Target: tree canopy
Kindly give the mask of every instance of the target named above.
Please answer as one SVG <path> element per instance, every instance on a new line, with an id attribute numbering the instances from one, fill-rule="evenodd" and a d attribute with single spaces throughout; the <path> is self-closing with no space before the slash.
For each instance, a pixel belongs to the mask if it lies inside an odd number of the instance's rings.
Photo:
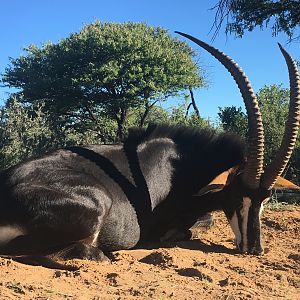
<path id="1" fill-rule="evenodd" d="M 216 33 L 219 31 L 223 22 L 227 22 L 225 29 L 226 33 L 232 33 L 239 37 L 242 37 L 246 31 L 251 31 L 257 26 L 261 28 L 266 27 L 271 27 L 273 35 L 277 35 L 279 32 L 283 32 L 288 36 L 290 40 L 293 38 L 300 39 L 299 31 L 297 34 L 297 29 L 299 29 L 300 21 L 300 4 L 299 0 L 247 0 L 249 1 L 241 0 L 220 0 L 214 8 L 216 11 L 214 25 L 216 29 Z"/>
<path id="2" fill-rule="evenodd" d="M 32 45 L 25 49 L 26 54 L 10 61 L 10 66 L 6 68 L 2 81 L 7 86 L 18 88 L 23 97 L 23 101 L 29 103 L 36 103 L 43 100 L 46 110 L 59 116 L 64 116 L 66 121 L 72 124 L 82 124 L 90 121 L 98 131 L 97 120 L 100 115 L 106 114 L 117 122 L 120 136 L 122 134 L 129 110 L 144 107 L 146 116 L 153 104 L 177 93 L 181 90 L 202 87 L 204 81 L 197 65 L 193 60 L 194 52 L 186 43 L 170 36 L 166 30 L 159 27 L 151 27 L 141 23 L 104 23 L 96 22 L 85 26 L 79 33 L 74 33 L 55 44 L 49 42 L 41 47 Z"/>
<path id="3" fill-rule="evenodd" d="M 229 107 L 219 108 L 218 116 L 220 120 L 222 129 L 226 131 L 236 133 L 241 136 L 245 137 L 247 133 L 247 117 L 245 113 L 243 112 L 241 107 L 237 108 L 234 106 Z"/>

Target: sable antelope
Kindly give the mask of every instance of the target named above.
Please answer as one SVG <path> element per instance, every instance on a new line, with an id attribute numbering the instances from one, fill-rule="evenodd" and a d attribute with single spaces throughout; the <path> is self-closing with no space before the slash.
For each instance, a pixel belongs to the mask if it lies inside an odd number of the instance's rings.
<path id="1" fill-rule="evenodd" d="M 263 171 L 264 137 L 261 116 L 255 95 L 247 78 L 235 62 L 218 50 L 188 35 L 179 33 L 192 40 L 216 57 L 228 70 L 234 78 L 242 94 L 247 110 L 249 122 L 249 141 L 247 147 L 236 136 L 180 126 L 151 125 L 146 129 L 132 130 L 122 145 L 95 145 L 68 147 L 18 165 L 3 171 L 0 176 L 0 255 L 46 255 L 57 252 L 59 257 L 70 258 L 74 257 L 105 261 L 106 257 L 102 252 L 123 249 L 130 249 L 145 241 L 170 239 L 174 233 L 186 231 L 205 213 L 219 209 L 223 209 L 234 231 L 238 248 L 243 252 L 258 254 L 263 252 L 260 235 L 260 220 L 263 204 L 270 196 L 272 188 L 285 167 L 293 150 L 299 125 L 300 83 L 296 64 L 285 50 L 280 46 L 289 70 L 291 94 L 289 115 L 282 144 L 274 161 Z M 226 184 L 213 184 L 221 175 L 226 177 Z"/>

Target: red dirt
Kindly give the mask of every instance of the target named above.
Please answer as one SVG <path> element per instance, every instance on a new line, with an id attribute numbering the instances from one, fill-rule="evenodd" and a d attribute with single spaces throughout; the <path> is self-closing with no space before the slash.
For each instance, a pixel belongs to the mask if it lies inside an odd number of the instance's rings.
<path id="1" fill-rule="evenodd" d="M 260 257 L 237 254 L 232 241 L 233 237 L 227 222 L 221 213 L 215 213 L 215 224 L 213 228 L 206 232 L 196 232 L 194 240 L 178 243 L 173 247 L 167 247 L 148 250 L 137 250 L 119 251 L 113 253 L 114 260 L 110 263 L 103 264 L 90 261 L 76 260 L 67 262 L 79 266 L 79 271 L 65 271 L 48 269 L 43 267 L 31 266 L 0 258 L 0 299 L 79 299 L 83 300 L 90 299 L 96 300 L 115 299 L 177 299 L 222 299 L 226 300 L 241 299 L 300 299 L 300 207 L 289 206 L 287 210 L 274 211 L 266 210 L 263 217 L 263 229 L 266 254 Z"/>

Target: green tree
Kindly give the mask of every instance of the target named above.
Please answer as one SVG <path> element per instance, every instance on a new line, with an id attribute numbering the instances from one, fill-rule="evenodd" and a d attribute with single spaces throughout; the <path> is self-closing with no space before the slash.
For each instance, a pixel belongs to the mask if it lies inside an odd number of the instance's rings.
<path id="1" fill-rule="evenodd" d="M 71 128 L 66 127 L 59 122 L 59 120 L 53 118 L 43 111 L 43 104 L 33 105 L 24 105 L 15 97 L 11 97 L 0 111 L 0 169 L 6 168 L 26 159 L 39 156 L 47 152 L 69 145 L 95 143 L 103 142 L 103 140 L 99 140 L 99 135 L 92 131 L 87 130 L 83 133 L 78 132 Z M 106 138 L 109 140 L 110 136 L 108 132 Z"/>
<path id="2" fill-rule="evenodd" d="M 6 68 L 2 81 L 7 86 L 18 88 L 22 94 L 24 103 L 37 103 L 43 99 L 45 105 L 45 109 L 53 115 L 57 115 L 67 124 L 74 126 L 79 130 L 84 123 L 83 131 L 87 123 L 92 124 L 93 129 L 98 132 L 103 124 L 98 124 L 99 116 L 105 115 L 116 121 L 118 130 L 118 137 L 123 137 L 129 110 L 143 108 L 142 126 L 153 105 L 158 101 L 162 101 L 172 95 L 176 95 L 180 90 L 201 87 L 204 83 L 197 65 L 193 60 L 194 52 L 186 43 L 170 36 L 166 30 L 158 27 L 152 27 L 139 23 L 104 23 L 96 22 L 84 27 L 79 33 L 75 33 L 55 44 L 51 43 L 46 44 L 39 48 L 33 45 L 25 49 L 27 54 L 16 59 L 11 59 L 10 66 Z"/>
<path id="3" fill-rule="evenodd" d="M 280 32 L 286 33 L 290 40 L 294 37 L 298 40 L 300 37 L 299 32 L 297 35 L 297 29 L 299 29 L 300 21 L 300 2 L 297 0 L 247 0 L 249 1 L 241 0 L 220 0 L 214 8 L 216 11 L 214 25 L 216 29 L 215 34 L 217 34 L 221 27 L 221 26 L 225 19 L 227 23 L 225 29 L 226 33 L 232 33 L 239 37 L 242 37 L 246 31 L 251 31 L 257 26 L 262 29 L 265 27 L 271 27 L 273 35 L 277 35 Z"/>
<path id="4" fill-rule="evenodd" d="M 246 137 L 247 131 L 247 117 L 245 113 L 243 112 L 241 107 L 237 108 L 234 106 L 229 107 L 219 108 L 218 116 L 221 124 L 222 129 L 226 131 L 235 133 L 243 137 Z"/>
<path id="5" fill-rule="evenodd" d="M 258 95 L 258 100 L 260 109 L 262 114 L 263 120 L 265 139 L 265 161 L 268 165 L 275 155 L 281 143 L 283 135 L 288 112 L 289 96 L 289 89 L 283 88 L 278 85 L 273 85 L 269 86 L 265 86 L 259 90 Z"/>
<path id="6" fill-rule="evenodd" d="M 171 124 L 187 125 L 187 126 L 203 128 L 213 128 L 213 126 L 208 119 L 205 119 L 199 116 L 197 112 L 195 111 L 190 114 L 187 114 L 187 108 L 189 104 L 188 105 L 188 102 L 185 103 L 176 107 L 173 107 L 169 113 L 168 120 L 167 118 L 166 123 Z"/>
<path id="7" fill-rule="evenodd" d="M 150 123 L 163 123 L 161 122 L 167 123 L 169 118 L 169 112 L 165 109 L 162 107 L 157 105 L 153 105 L 142 125 L 141 124 L 141 120 L 143 119 L 145 111 L 143 107 L 135 109 L 130 111 L 128 115 L 128 120 L 126 124 L 126 130 L 131 127 L 137 127 L 146 126 Z"/>
<path id="8" fill-rule="evenodd" d="M 16 98 L 12 98 L 7 102 L 6 106 L 1 109 L 0 114 L 0 169 L 5 168 L 15 164 L 22 160 L 32 156 L 36 156 L 50 149 L 48 141 L 52 139 L 52 133 L 48 123 L 40 107 L 36 107 L 36 109 L 32 109 L 32 107 L 24 107 Z"/>
<path id="9" fill-rule="evenodd" d="M 259 90 L 257 96 L 263 120 L 265 139 L 265 163 L 269 164 L 276 154 L 280 146 L 284 132 L 285 127 L 285 123 L 287 119 L 289 100 L 289 89 L 283 88 L 279 85 L 272 85 L 266 86 Z M 222 127 L 225 131 L 229 131 L 237 133 L 244 137 L 246 136 L 247 128 L 247 118 L 241 108 L 231 107 L 226 107 L 224 108 L 220 108 L 219 117 Z M 300 145 L 298 141 L 289 164 L 289 167 L 287 171 L 287 177 L 294 180 L 298 177 L 300 170 Z"/>
<path id="10" fill-rule="evenodd" d="M 283 88 L 279 85 L 272 85 L 270 86 L 265 86 L 259 90 L 258 97 L 259 104 L 262 114 L 265 133 L 265 163 L 268 164 L 273 160 L 280 146 L 284 132 L 285 127 L 285 123 L 287 119 L 289 102 L 289 89 Z M 287 178 L 299 184 L 300 172 L 300 148 L 299 137 L 288 166 L 286 169 L 285 174 Z"/>

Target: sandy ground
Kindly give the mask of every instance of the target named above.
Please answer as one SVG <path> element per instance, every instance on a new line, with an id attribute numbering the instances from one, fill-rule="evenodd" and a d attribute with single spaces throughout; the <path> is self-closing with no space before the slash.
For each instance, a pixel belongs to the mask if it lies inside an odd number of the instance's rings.
<path id="1" fill-rule="evenodd" d="M 108 299 L 155 299 L 159 300 L 168 299 L 222 299 L 226 300 L 241 299 L 300 299 L 300 207 L 290 206 L 283 210 L 277 211 L 265 210 L 263 217 L 263 229 L 266 255 L 259 257 L 236 254 L 233 243 L 233 236 L 225 219 L 221 213 L 215 213 L 215 225 L 207 232 L 194 232 L 195 239 L 150 250 L 146 249 L 114 252 L 112 263 L 102 264 L 90 261 L 76 260 L 67 262 L 80 267 L 78 271 L 53 270 L 38 266 L 31 266 L 0 258 L 0 299 L 85 299 L 101 300 Z"/>

